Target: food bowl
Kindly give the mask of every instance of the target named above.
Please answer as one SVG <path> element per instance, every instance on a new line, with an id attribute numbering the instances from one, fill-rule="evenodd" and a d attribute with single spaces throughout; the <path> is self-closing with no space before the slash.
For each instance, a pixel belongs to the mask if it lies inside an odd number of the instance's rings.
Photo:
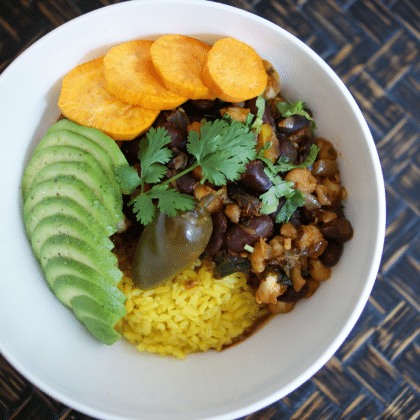
<path id="1" fill-rule="evenodd" d="M 366 303 L 374 283 L 379 266 L 385 232 L 385 195 L 380 163 L 369 129 L 353 98 L 338 77 L 313 51 L 283 29 L 259 17 L 235 8 L 219 4 L 194 0 L 147 0 L 139 2 L 127 2 L 103 8 L 70 21 L 45 36 L 24 52 L 0 76 L 0 96 L 2 100 L 0 119 L 2 196 L 0 238 L 0 351 L 28 380 L 53 397 L 78 410 L 102 419 L 154 419 L 158 420 L 233 419 L 258 410 L 290 393 L 317 372 L 334 354 L 354 326 Z M 232 36 L 250 45 L 265 59 L 271 62 L 279 73 L 282 89 L 290 99 L 306 101 L 312 110 L 318 127 L 317 134 L 332 141 L 339 153 L 341 179 L 348 193 L 344 210 L 354 229 L 354 238 L 346 244 L 343 257 L 333 270 L 332 276 L 310 299 L 300 302 L 292 312 L 278 315 L 244 342 L 220 352 L 211 351 L 189 355 L 183 361 L 139 352 L 124 339 L 109 347 L 95 341 L 49 290 L 24 231 L 20 185 L 23 170 L 33 150 L 50 125 L 60 116 L 57 101 L 63 76 L 75 66 L 106 52 L 113 45 L 136 38 L 154 39 L 165 33 L 185 34 L 210 43 L 222 37 Z"/>

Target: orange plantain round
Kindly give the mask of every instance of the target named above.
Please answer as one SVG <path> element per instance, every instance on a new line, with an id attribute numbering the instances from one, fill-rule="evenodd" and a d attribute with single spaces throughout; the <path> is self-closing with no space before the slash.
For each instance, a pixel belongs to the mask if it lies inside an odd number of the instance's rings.
<path id="1" fill-rule="evenodd" d="M 154 67 L 161 77 L 166 87 L 171 91 L 194 100 L 199 99 L 215 99 L 215 97 L 206 85 L 201 81 L 201 72 L 208 53 L 211 47 L 198 40 L 182 35 L 173 34 L 162 36 L 153 43 L 150 50 Z"/>
<path id="2" fill-rule="evenodd" d="M 150 52 L 150 48 L 154 42 L 149 40 L 135 40 L 120 44 L 112 48 L 104 57 L 106 88 L 113 94 L 120 99 L 131 104 L 142 106 L 149 109 L 168 110 L 174 109 L 188 100 L 188 98 L 169 91 L 164 85 L 162 80 L 154 68 Z"/>
<path id="3" fill-rule="evenodd" d="M 232 37 L 228 37 L 216 41 L 208 54 L 203 67 L 202 80 L 218 98 L 230 102 L 241 102 L 255 97 L 262 94 L 267 84 L 267 75 L 262 60 L 252 47 Z"/>
<path id="4" fill-rule="evenodd" d="M 63 115 L 67 118 L 87 127 L 97 128 L 116 140 L 131 140 L 147 131 L 151 126 L 159 114 L 159 110 L 151 110 L 124 102 L 113 95 L 106 89 L 104 70 L 103 56 L 75 67 L 64 77 L 58 104 Z"/>

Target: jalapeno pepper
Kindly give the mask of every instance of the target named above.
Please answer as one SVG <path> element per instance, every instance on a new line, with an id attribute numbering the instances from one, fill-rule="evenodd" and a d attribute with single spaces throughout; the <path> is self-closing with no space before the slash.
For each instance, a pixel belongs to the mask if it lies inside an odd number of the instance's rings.
<path id="1" fill-rule="evenodd" d="M 211 216 L 206 207 L 206 201 L 200 201 L 193 210 L 181 213 L 173 217 L 169 217 L 164 213 L 159 213 L 151 224 L 147 225 L 141 235 L 136 249 L 132 271 L 133 282 L 142 289 L 152 288 L 161 284 L 192 264 L 204 251 L 210 238 L 213 226 Z"/>

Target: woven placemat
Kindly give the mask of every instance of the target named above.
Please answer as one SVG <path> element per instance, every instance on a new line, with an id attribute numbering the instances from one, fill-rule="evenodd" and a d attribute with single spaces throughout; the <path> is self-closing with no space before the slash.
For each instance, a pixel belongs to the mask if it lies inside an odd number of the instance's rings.
<path id="1" fill-rule="evenodd" d="M 415 0 L 231 0 L 220 2 L 235 6 L 259 15 L 285 28 L 315 50 L 337 73 L 352 93 L 366 117 L 377 146 L 383 169 L 387 192 L 387 235 L 381 268 L 370 298 L 357 324 L 343 345 L 319 372 L 294 392 L 276 403 L 244 418 L 248 420 L 268 420 L 291 419 L 307 420 L 332 419 L 372 419 L 395 420 L 416 419 L 420 417 L 420 244 L 420 152 L 420 2 Z M 118 1 L 96 0 L 0 0 L 0 73 L 19 54 L 47 32 L 79 15 Z M 44 394 L 25 379 L 0 355 L 0 419 L 79 420 L 91 418 L 72 409 Z"/>

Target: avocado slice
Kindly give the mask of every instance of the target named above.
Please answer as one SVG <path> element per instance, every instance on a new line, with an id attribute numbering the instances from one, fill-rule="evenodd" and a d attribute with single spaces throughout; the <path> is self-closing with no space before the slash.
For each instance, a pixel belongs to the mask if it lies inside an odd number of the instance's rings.
<path id="1" fill-rule="evenodd" d="M 108 237 L 94 235 L 84 224 L 77 219 L 73 217 L 60 214 L 54 214 L 41 220 L 36 226 L 31 236 L 32 247 L 37 258 L 40 258 L 40 251 L 43 244 L 49 237 L 61 234 L 68 235 L 85 242 L 97 250 L 98 252 L 106 254 L 107 252 L 111 251 L 114 246 Z"/>
<path id="2" fill-rule="evenodd" d="M 37 204 L 49 197 L 67 197 L 73 199 L 97 220 L 102 226 L 107 235 L 110 236 L 117 231 L 117 222 L 113 216 L 107 210 L 103 204 L 86 184 L 73 176 L 61 175 L 53 179 L 49 179 L 40 183 L 28 192 L 27 197 L 24 203 L 24 217 L 26 218 Z"/>
<path id="3" fill-rule="evenodd" d="M 79 148 L 92 155 L 100 164 L 113 183 L 116 192 L 121 194 L 121 190 L 117 182 L 114 177 L 114 165 L 108 153 L 98 144 L 88 138 L 67 130 L 54 130 L 54 131 L 47 133 L 41 140 L 33 153 L 36 153 L 44 148 L 62 146 L 67 146 Z"/>
<path id="4" fill-rule="evenodd" d="M 119 319 L 126 315 L 127 311 L 125 306 L 121 299 L 115 297 L 115 294 L 118 293 L 125 297 L 121 291 L 115 287 L 110 286 L 106 288 L 80 277 L 73 275 L 65 274 L 56 278 L 53 289 L 56 296 L 66 306 L 71 307 L 71 300 L 76 296 L 88 296 L 106 309 L 116 314 Z"/>
<path id="5" fill-rule="evenodd" d="M 122 272 L 117 267 L 117 257 L 110 251 L 106 253 L 101 253 L 87 243 L 81 240 L 65 234 L 57 234 L 46 239 L 42 245 L 40 251 L 40 262 L 43 269 L 44 269 L 50 259 L 57 256 L 65 257 L 74 259 L 83 263 L 98 271 L 104 275 L 108 274 L 109 276 L 117 281 L 121 280 L 122 276 Z"/>
<path id="6" fill-rule="evenodd" d="M 31 188 L 48 179 L 56 178 L 60 175 L 68 175 L 73 176 L 82 181 L 95 193 L 97 197 L 101 199 L 108 210 L 118 222 L 123 222 L 122 205 L 122 194 L 118 191 L 116 192 L 109 182 L 107 177 L 104 173 L 93 166 L 81 161 L 63 161 L 44 166 L 33 179 L 31 184 Z"/>
<path id="7" fill-rule="evenodd" d="M 76 316 L 97 339 L 106 344 L 110 345 L 116 342 L 120 338 L 120 334 L 116 332 L 113 328 L 120 318 L 118 315 L 108 310 L 87 296 L 83 295 L 79 295 L 72 298 L 70 302 L 71 307 Z"/>
<path id="8" fill-rule="evenodd" d="M 85 315 L 79 315 L 79 316 L 75 313 L 80 322 L 83 323 L 90 333 L 98 340 L 107 345 L 111 345 L 118 341 L 122 336 L 113 328 L 109 325 L 106 324 L 97 318 Z"/>
<path id="9" fill-rule="evenodd" d="M 113 163 L 115 167 L 128 163 L 124 155 L 114 140 L 110 137 L 106 135 L 101 131 L 97 129 L 82 126 L 74 122 L 67 119 L 62 119 L 49 128 L 47 134 L 48 134 L 54 131 L 61 130 L 67 130 L 72 132 L 83 136 L 95 142 L 99 145 L 105 150 L 106 150 Z"/>
<path id="10" fill-rule="evenodd" d="M 114 327 L 117 322 L 121 317 L 119 314 L 113 311 L 109 310 L 88 296 L 84 295 L 75 295 L 70 301 L 70 306 L 75 313 L 78 318 L 81 317 L 86 316 L 98 319 L 99 320 L 112 327 Z"/>
<path id="11" fill-rule="evenodd" d="M 120 276 L 116 278 L 111 276 L 107 273 L 104 274 L 85 264 L 72 258 L 61 256 L 57 256 L 48 260 L 48 261 L 44 269 L 45 275 L 47 282 L 52 289 L 54 289 L 54 284 L 57 278 L 63 275 L 71 275 L 79 277 L 92 282 L 100 286 L 111 293 L 114 289 L 120 291 L 115 287 L 120 281 L 122 277 L 122 273 L 120 271 Z M 121 302 L 125 303 L 126 299 L 125 295 L 121 293 L 114 293 L 113 296 Z"/>
<path id="12" fill-rule="evenodd" d="M 92 214 L 71 198 L 62 196 L 54 196 L 45 198 L 32 207 L 28 213 L 24 215 L 25 226 L 29 237 L 31 237 L 34 230 L 38 223 L 44 219 L 53 215 L 58 214 L 75 218 L 85 225 L 95 236 L 104 238 L 104 241 L 108 242 L 108 246 L 112 246 L 112 243 L 104 229 L 102 228 L 102 224 L 92 216 Z"/>
<path id="13" fill-rule="evenodd" d="M 79 148 L 70 146 L 54 146 L 42 149 L 33 154 L 25 170 L 22 180 L 22 191 L 24 199 L 26 199 L 27 194 L 31 187 L 33 179 L 43 167 L 57 162 L 68 161 L 80 161 L 84 162 L 98 170 L 103 171 L 103 169 L 99 162 L 89 153 Z M 110 185 L 113 186 L 113 178 L 115 183 L 116 182 L 115 178 L 110 177 L 106 174 Z M 117 193 L 118 189 L 114 191 Z"/>
<path id="14" fill-rule="evenodd" d="M 62 129 L 57 129 L 47 133 L 36 148 L 24 172 L 22 182 L 22 191 L 24 199 L 24 215 L 25 225 L 35 254 L 41 263 L 48 285 L 62 303 L 72 309 L 75 315 L 97 339 L 107 344 L 112 344 L 120 338 L 120 334 L 113 329 L 117 321 L 127 313 L 125 306 L 126 296 L 115 286 L 121 281 L 123 274 L 117 267 L 117 258 L 112 252 L 113 244 L 109 237 L 125 224 L 122 209 L 122 192 L 114 173 L 114 165 L 127 164 L 126 159 L 112 139 L 106 140 L 107 147 L 102 147 L 100 143 L 73 131 Z M 94 134 L 95 139 L 106 136 L 99 132 Z M 115 161 L 111 159 L 109 149 L 114 156 Z"/>

